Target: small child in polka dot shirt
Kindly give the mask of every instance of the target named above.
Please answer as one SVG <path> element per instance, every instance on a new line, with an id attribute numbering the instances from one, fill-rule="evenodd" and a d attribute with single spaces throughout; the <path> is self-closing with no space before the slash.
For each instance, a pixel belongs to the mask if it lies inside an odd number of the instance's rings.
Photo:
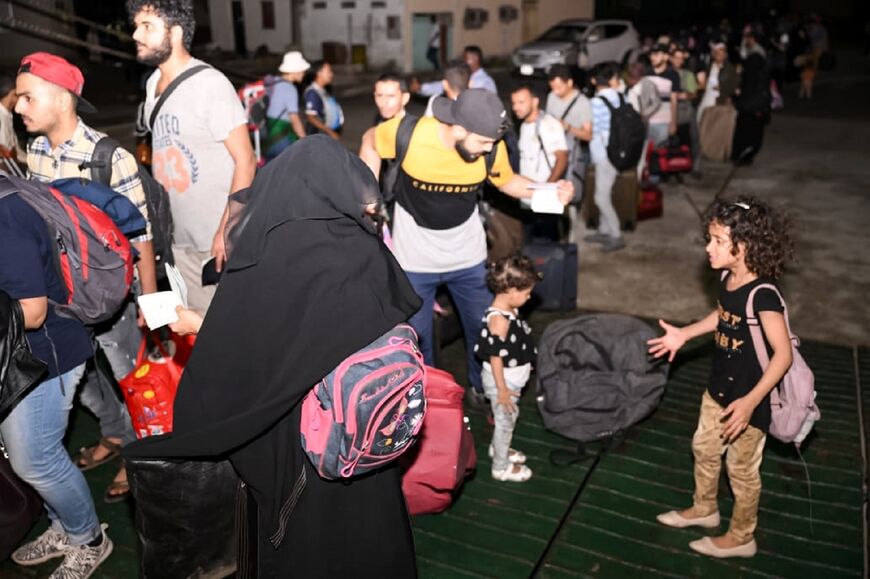
<path id="1" fill-rule="evenodd" d="M 484 391 L 492 406 L 494 421 L 493 439 L 489 448 L 489 455 L 492 459 L 492 477 L 500 481 L 526 482 L 532 475 L 531 469 L 525 465 L 526 457 L 522 452 L 509 448 L 519 411 L 517 402 L 523 388 L 528 381 L 537 351 L 531 339 L 531 330 L 526 322 L 518 317 L 518 309 L 528 301 L 535 283 L 540 279 L 528 258 L 518 254 L 503 258 L 490 265 L 486 282 L 495 296 L 491 305 L 485 312 L 482 330 L 474 349 L 476 355 L 483 361 L 482 380 Z"/>

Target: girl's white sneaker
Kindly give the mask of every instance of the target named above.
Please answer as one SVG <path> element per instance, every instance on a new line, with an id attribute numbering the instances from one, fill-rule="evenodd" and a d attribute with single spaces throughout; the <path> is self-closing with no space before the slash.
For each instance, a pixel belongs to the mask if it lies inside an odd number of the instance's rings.
<path id="1" fill-rule="evenodd" d="M 530 479 L 532 475 L 531 469 L 525 465 L 515 465 L 520 467 L 516 471 L 514 465 L 509 465 L 508 468 L 501 470 L 497 470 L 493 469 L 491 472 L 493 478 L 499 481 L 520 482 L 524 482 Z"/>
<path id="2" fill-rule="evenodd" d="M 525 464 L 527 459 L 526 455 L 522 452 L 511 448 L 508 454 L 508 459 L 511 464 Z M 488 454 L 490 458 L 494 458 L 494 449 L 492 445 L 489 446 Z"/>

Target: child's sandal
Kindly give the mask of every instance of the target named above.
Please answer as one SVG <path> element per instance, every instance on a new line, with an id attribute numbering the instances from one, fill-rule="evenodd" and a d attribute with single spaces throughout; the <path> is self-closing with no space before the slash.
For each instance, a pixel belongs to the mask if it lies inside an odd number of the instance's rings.
<path id="1" fill-rule="evenodd" d="M 525 464 L 527 459 L 526 455 L 522 452 L 514 449 L 509 449 L 508 459 L 511 464 Z M 494 457 L 494 449 L 492 445 L 490 445 L 488 452 L 489 457 L 492 458 Z"/>
<path id="2" fill-rule="evenodd" d="M 505 470 L 491 470 L 492 477 L 496 480 L 504 482 L 506 481 L 513 482 L 524 482 L 530 479 L 532 475 L 531 469 L 525 465 L 510 465 Z M 516 467 L 520 467 L 517 471 Z"/>

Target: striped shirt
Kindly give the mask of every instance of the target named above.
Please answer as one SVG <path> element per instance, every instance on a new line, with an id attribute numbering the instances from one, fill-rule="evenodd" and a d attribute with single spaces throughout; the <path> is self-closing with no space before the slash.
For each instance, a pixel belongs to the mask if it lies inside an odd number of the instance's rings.
<path id="1" fill-rule="evenodd" d="M 81 164 L 91 160 L 96 143 L 106 135 L 91 128 L 79 119 L 78 124 L 71 138 L 60 144 L 53 152 L 48 137 L 41 135 L 32 140 L 27 149 L 28 177 L 41 182 L 50 182 L 58 179 L 78 177 L 91 179 L 91 168 L 80 168 Z M 122 147 L 118 147 L 113 154 L 111 180 L 109 185 L 112 189 L 128 198 L 137 208 L 146 220 L 147 228 L 145 234 L 131 239 L 134 243 L 148 241 L 152 239 L 150 222 L 148 218 L 145 193 L 139 176 L 137 163 L 133 156 Z"/>
<path id="2" fill-rule="evenodd" d="M 617 109 L 620 105 L 619 94 L 617 90 L 608 87 L 596 93 L 595 97 L 590 99 L 592 115 L 592 137 L 590 143 L 590 150 L 592 162 L 597 163 L 607 158 L 607 147 L 609 140 L 610 130 L 611 114 L 608 108 L 600 99 L 605 98 Z"/>

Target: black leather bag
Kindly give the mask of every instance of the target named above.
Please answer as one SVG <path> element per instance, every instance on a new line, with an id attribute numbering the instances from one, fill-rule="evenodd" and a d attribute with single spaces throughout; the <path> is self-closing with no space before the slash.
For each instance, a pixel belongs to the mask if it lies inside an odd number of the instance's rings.
<path id="1" fill-rule="evenodd" d="M 13 472 L 8 459 L 0 452 L 0 561 L 7 559 L 40 516 L 43 509 L 43 502 L 34 489 L 24 482 Z"/>

